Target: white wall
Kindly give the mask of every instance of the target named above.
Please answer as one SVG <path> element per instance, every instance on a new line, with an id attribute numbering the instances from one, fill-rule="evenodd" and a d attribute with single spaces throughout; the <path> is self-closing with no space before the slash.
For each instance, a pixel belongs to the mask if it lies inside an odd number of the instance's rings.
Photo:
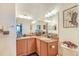
<path id="1" fill-rule="evenodd" d="M 68 40 L 68 41 L 71 41 L 79 46 L 79 15 L 78 15 L 78 19 L 77 20 L 78 21 L 78 27 L 77 28 L 63 28 L 63 10 L 67 9 L 77 4 L 62 4 L 60 5 L 60 10 L 59 10 L 59 39 L 61 43 L 61 41 L 67 41 Z M 79 11 L 79 5 L 78 5 L 78 11 Z M 79 12 L 78 12 L 79 13 Z M 59 49 L 60 49 L 60 48 Z"/>
<path id="2" fill-rule="evenodd" d="M 4 26 L 5 28 L 5 29 L 9 30 L 10 34 L 8 35 L 3 35 L 0 31 L 0 56 L 12 56 L 16 55 L 16 38 L 15 25 L 15 5 L 11 3 L 12 4 L 7 3 L 9 4 L 5 3 L 6 4 L 1 3 L 0 6 L 0 25 Z"/>

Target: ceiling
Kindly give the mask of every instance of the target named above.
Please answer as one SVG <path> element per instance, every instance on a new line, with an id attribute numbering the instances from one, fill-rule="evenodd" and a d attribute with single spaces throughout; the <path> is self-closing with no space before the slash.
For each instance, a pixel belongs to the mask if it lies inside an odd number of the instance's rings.
<path id="1" fill-rule="evenodd" d="M 28 16 L 32 16 L 34 20 L 35 19 L 40 19 L 44 18 L 45 14 L 47 14 L 47 13 L 52 11 L 55 7 L 57 4 L 53 3 L 17 3 L 16 6 L 16 15 L 22 14 L 23 15 Z"/>

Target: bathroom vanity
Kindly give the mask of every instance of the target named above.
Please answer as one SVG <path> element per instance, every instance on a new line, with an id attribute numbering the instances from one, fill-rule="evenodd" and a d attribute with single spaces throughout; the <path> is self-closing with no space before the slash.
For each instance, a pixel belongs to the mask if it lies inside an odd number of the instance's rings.
<path id="1" fill-rule="evenodd" d="M 28 37 L 23 37 L 17 38 L 16 43 L 16 48 L 17 48 L 16 52 L 17 56 L 25 56 L 29 55 L 33 53 L 37 53 L 39 56 L 54 56 L 58 54 L 58 39 L 53 39 L 40 36 L 26 36 Z"/>

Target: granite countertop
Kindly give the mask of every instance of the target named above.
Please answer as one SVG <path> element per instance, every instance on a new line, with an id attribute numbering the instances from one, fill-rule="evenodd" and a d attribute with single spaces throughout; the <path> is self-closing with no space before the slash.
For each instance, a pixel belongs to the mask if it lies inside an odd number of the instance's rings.
<path id="1" fill-rule="evenodd" d="M 25 37 L 20 37 L 15 40 L 27 39 L 34 38 L 35 38 L 43 41 L 49 43 L 50 42 L 54 42 L 59 40 L 57 39 L 49 38 L 41 36 L 29 36 Z"/>

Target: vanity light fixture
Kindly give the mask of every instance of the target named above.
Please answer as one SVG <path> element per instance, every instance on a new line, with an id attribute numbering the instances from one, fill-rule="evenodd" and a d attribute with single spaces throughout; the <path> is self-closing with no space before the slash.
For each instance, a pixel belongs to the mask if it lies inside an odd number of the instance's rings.
<path id="1" fill-rule="evenodd" d="M 35 19 L 33 22 L 32 20 L 32 24 L 35 24 L 36 23 Z"/>
<path id="2" fill-rule="evenodd" d="M 46 20 L 45 21 L 45 22 L 50 23 L 52 21 Z"/>
<path id="3" fill-rule="evenodd" d="M 54 15 L 58 12 L 57 8 L 55 8 L 55 9 L 45 15 L 46 18 Z"/>
<path id="4" fill-rule="evenodd" d="M 51 16 L 51 15 L 50 11 L 49 13 L 44 16 L 47 17 Z"/>
<path id="5" fill-rule="evenodd" d="M 33 19 L 31 16 L 19 15 L 16 17 L 27 19 Z"/>
<path id="6" fill-rule="evenodd" d="M 55 8 L 55 9 L 51 11 L 51 14 L 54 15 L 59 11 Z"/>

